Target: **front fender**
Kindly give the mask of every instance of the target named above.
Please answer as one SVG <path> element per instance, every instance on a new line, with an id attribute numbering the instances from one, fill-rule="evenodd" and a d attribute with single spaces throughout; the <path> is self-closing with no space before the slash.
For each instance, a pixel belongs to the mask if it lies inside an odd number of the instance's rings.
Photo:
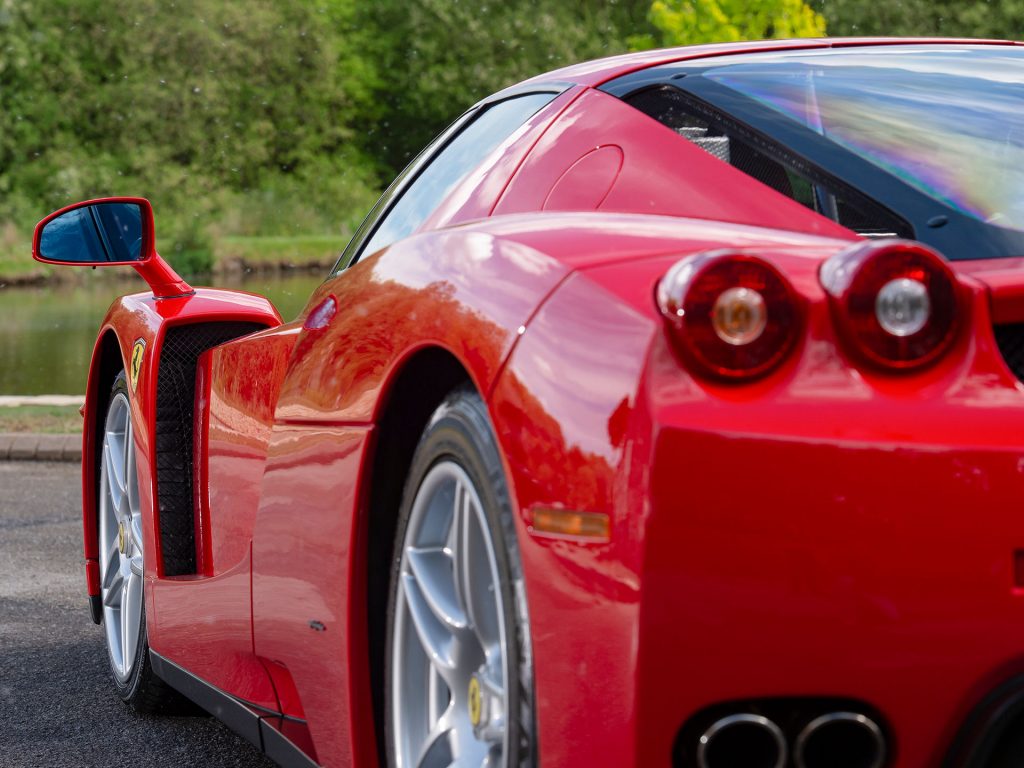
<path id="1" fill-rule="evenodd" d="M 129 373 L 129 387 L 142 510 L 147 536 L 144 547 L 147 580 L 163 575 L 163 560 L 159 540 L 159 521 L 153 511 L 158 508 L 154 444 L 156 431 L 157 383 L 161 353 L 167 332 L 173 327 L 239 322 L 274 328 L 281 323 L 281 317 L 270 301 L 263 297 L 240 292 L 198 288 L 192 295 L 159 300 L 148 292 L 120 297 L 112 304 L 102 323 L 92 355 L 84 409 L 82 460 L 83 530 L 87 590 L 91 600 L 94 622 L 99 620 L 98 598 L 100 594 L 97 527 L 97 483 L 102 431 L 110 387 L 121 369 Z"/>

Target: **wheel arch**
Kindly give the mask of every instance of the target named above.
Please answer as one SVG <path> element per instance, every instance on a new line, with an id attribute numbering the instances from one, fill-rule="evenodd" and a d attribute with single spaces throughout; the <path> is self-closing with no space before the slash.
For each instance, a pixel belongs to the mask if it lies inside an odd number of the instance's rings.
<path id="1" fill-rule="evenodd" d="M 117 298 L 108 311 L 93 349 L 83 411 L 82 490 L 83 537 L 87 590 L 93 619 L 98 622 L 98 600 L 100 593 L 97 528 L 97 504 L 96 489 L 102 432 L 101 426 L 106 410 L 106 397 L 119 371 L 127 370 L 135 345 L 141 346 L 141 359 L 136 381 L 131 384 L 133 417 L 146 425 L 143 431 L 148 435 L 155 431 L 158 371 L 168 329 L 193 328 L 221 324 L 249 322 L 266 328 L 280 325 L 281 318 L 271 303 L 264 298 L 238 292 L 199 288 L 194 294 L 175 299 L 155 300 L 148 294 L 134 294 Z M 143 502 L 144 514 L 154 514 L 158 504 L 155 498 Z M 145 444 L 153 444 L 148 436 Z M 144 439 L 137 431 L 137 440 Z"/>
<path id="2" fill-rule="evenodd" d="M 431 416 L 450 393 L 459 387 L 470 386 L 484 397 L 469 371 L 453 353 L 441 347 L 433 346 L 418 349 L 394 371 L 382 400 L 369 470 L 362 528 L 363 558 L 363 577 L 367 586 L 366 620 L 370 677 L 369 681 L 378 750 L 384 749 L 384 674 L 389 576 L 390 569 L 379 566 L 390 562 L 404 485 L 417 446 Z"/>
<path id="3" fill-rule="evenodd" d="M 94 623 L 99 624 L 101 617 L 99 600 L 98 525 L 96 495 L 96 479 L 98 475 L 102 432 L 100 422 L 106 409 L 102 399 L 102 394 L 110 391 L 118 374 L 127 367 L 122 352 L 122 345 L 115 330 L 107 326 L 97 339 L 91 361 L 83 413 L 82 456 L 82 481 L 84 554 L 86 562 L 86 574 L 91 616 Z"/>

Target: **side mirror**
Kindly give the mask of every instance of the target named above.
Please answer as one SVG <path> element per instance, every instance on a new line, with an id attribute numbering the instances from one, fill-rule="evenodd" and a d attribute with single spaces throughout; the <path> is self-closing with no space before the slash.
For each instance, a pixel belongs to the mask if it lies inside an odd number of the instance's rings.
<path id="1" fill-rule="evenodd" d="M 124 264 L 134 265 L 149 261 L 155 255 L 154 240 L 154 218 L 151 204 L 143 198 L 108 198 L 77 203 L 50 214 L 36 226 L 33 243 L 33 257 L 43 263 L 100 266 Z"/>
<path id="2" fill-rule="evenodd" d="M 32 239 L 32 258 L 47 264 L 75 264 L 88 267 L 108 267 L 117 264 L 131 264 L 148 284 L 157 299 L 183 299 L 195 293 L 191 285 L 185 282 L 156 251 L 156 237 L 153 225 L 153 207 L 145 197 L 106 197 L 73 204 L 52 213 L 36 225 L 35 235 Z"/>

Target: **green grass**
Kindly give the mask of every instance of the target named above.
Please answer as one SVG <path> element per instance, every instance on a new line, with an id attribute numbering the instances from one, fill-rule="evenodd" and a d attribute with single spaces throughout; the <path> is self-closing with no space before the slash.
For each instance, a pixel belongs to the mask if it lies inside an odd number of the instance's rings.
<path id="1" fill-rule="evenodd" d="M 76 406 L 50 406 L 30 405 L 12 407 L 0 406 L 0 432 L 65 434 L 80 433 L 82 428 L 82 419 Z"/>
<path id="2" fill-rule="evenodd" d="M 345 239 L 335 235 L 317 235 L 309 236 L 226 236 L 215 242 L 213 247 L 215 265 L 222 264 L 226 261 L 240 259 L 248 265 L 277 264 L 302 265 L 332 263 L 336 260 L 345 245 Z"/>
<path id="3" fill-rule="evenodd" d="M 49 268 L 33 260 L 31 253 L 31 243 L 19 243 L 15 244 L 1 243 L 0 248 L 0 282 L 3 282 L 3 278 L 19 278 L 48 273 Z"/>

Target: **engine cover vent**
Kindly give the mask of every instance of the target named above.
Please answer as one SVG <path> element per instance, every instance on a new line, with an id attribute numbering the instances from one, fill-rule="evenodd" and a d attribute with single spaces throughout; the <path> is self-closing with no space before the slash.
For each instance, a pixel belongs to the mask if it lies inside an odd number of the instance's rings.
<path id="1" fill-rule="evenodd" d="M 1006 364 L 1019 379 L 1024 381 L 1024 323 L 993 326 L 997 344 Z"/>

